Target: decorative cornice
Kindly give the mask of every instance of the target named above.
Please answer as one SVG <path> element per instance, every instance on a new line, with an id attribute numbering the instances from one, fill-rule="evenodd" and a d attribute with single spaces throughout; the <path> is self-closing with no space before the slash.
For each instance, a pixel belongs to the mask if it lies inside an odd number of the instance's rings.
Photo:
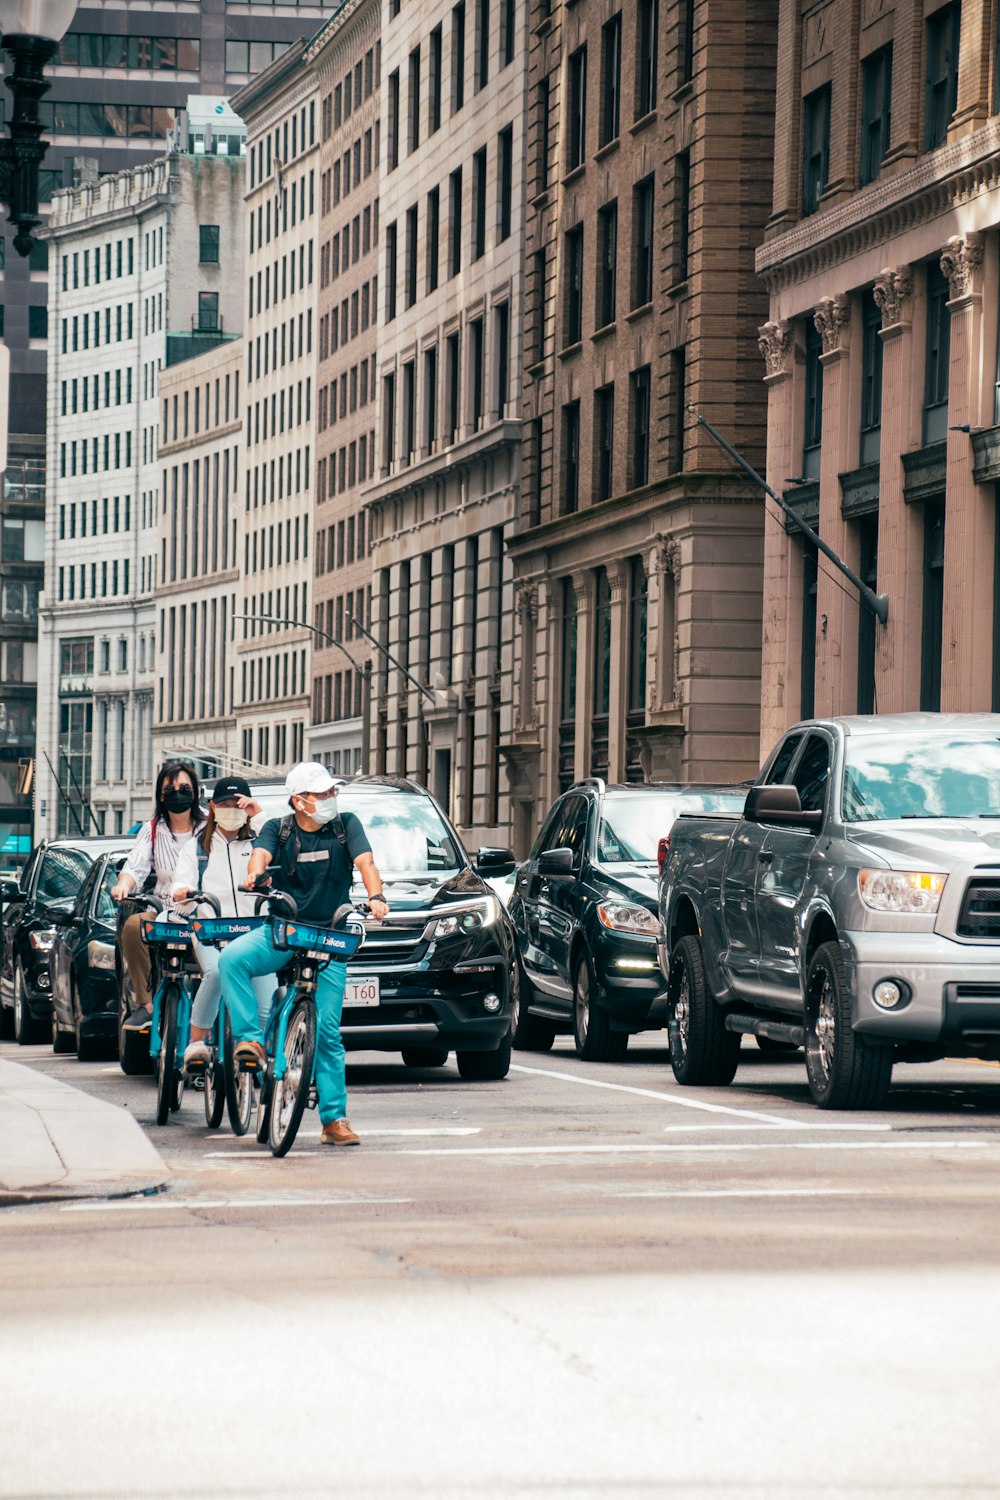
<path id="1" fill-rule="evenodd" d="M 822 340 L 822 352 L 827 355 L 839 352 L 846 344 L 844 330 L 849 328 L 851 316 L 851 304 L 848 297 L 841 295 L 823 297 L 814 309 L 814 325 Z"/>
<path id="2" fill-rule="evenodd" d="M 913 277 L 912 270 L 908 265 L 895 268 L 887 268 L 880 272 L 874 283 L 873 290 L 873 297 L 882 314 L 882 324 L 884 330 L 893 327 L 904 321 L 904 312 L 913 294 Z"/>
<path id="3" fill-rule="evenodd" d="M 949 283 L 951 300 L 968 296 L 973 289 L 974 274 L 982 267 L 984 256 L 984 244 L 981 234 L 971 233 L 964 238 L 955 235 L 949 239 L 940 259 L 941 270 Z"/>
<path id="4" fill-rule="evenodd" d="M 993 118 L 977 131 L 926 154 L 905 172 L 885 177 L 851 195 L 849 199 L 811 217 L 758 248 L 754 265 L 769 291 L 773 293 L 899 236 L 915 225 L 924 223 L 1000 185 L 1000 118 Z"/>
<path id="5" fill-rule="evenodd" d="M 758 347 L 765 362 L 765 378 L 771 378 L 788 373 L 791 367 L 791 358 L 794 347 L 794 325 L 785 319 L 779 322 L 770 321 L 758 328 Z"/>

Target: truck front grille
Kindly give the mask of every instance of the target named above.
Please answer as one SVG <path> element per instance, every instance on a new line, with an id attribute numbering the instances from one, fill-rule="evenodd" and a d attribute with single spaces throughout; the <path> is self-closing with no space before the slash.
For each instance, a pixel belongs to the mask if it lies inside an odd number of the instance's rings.
<path id="1" fill-rule="evenodd" d="M 958 936 L 1000 942 L 1000 878 L 978 878 L 970 881 L 966 889 L 956 930 Z"/>

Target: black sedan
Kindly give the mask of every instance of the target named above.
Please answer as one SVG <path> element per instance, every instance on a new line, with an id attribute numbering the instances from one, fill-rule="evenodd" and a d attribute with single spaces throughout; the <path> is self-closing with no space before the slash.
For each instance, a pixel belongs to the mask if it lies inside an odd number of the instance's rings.
<path id="1" fill-rule="evenodd" d="M 51 1026 L 51 1002 L 49 956 L 56 934 L 56 918 L 72 911 L 82 885 L 95 859 L 110 848 L 121 847 L 121 840 L 108 837 L 44 840 L 32 853 L 18 883 L 3 881 L 0 893 L 3 902 L 2 925 L 2 962 L 0 966 L 0 1030 L 6 1030 L 13 1011 L 13 1034 L 20 1045 L 44 1038 Z"/>
<path id="2" fill-rule="evenodd" d="M 741 811 L 747 793 L 745 788 L 643 784 L 610 786 L 595 778 L 574 785 L 551 807 L 528 859 L 518 869 L 509 907 L 518 945 L 520 1003 L 513 1045 L 526 1050 L 548 1050 L 556 1033 L 572 1030 L 578 1055 L 588 1061 L 618 1061 L 625 1055 L 629 1034 L 665 1025 L 666 997 L 657 957 L 657 844 L 666 839 L 676 818 L 685 812 Z"/>
<path id="3" fill-rule="evenodd" d="M 117 1036 L 118 989 L 115 958 L 117 906 L 110 893 L 129 850 L 121 846 L 108 850 L 95 861 L 82 886 L 72 911 L 56 917 L 56 934 L 49 957 L 52 1001 L 52 1043 L 54 1052 L 76 1051 L 79 1060 L 89 1060 L 112 1048 Z"/>

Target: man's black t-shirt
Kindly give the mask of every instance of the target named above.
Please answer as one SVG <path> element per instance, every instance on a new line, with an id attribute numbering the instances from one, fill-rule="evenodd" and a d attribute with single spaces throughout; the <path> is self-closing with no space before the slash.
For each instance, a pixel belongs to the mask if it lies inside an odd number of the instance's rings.
<path id="1" fill-rule="evenodd" d="M 295 899 L 301 920 L 328 924 L 338 906 L 349 901 L 354 859 L 372 851 L 362 825 L 356 815 L 346 812 L 341 815 L 347 841 L 346 849 L 337 838 L 332 822 L 315 831 L 306 830 L 296 824 L 278 855 L 281 818 L 270 819 L 263 827 L 253 846 L 270 854 L 273 861 L 266 872 L 272 876 L 274 888 L 286 892 Z M 299 848 L 294 871 L 289 872 L 296 843 Z"/>

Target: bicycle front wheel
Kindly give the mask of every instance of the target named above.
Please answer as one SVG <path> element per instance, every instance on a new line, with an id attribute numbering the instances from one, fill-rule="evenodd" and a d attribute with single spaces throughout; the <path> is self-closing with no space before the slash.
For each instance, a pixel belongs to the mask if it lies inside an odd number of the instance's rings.
<path id="1" fill-rule="evenodd" d="M 204 1073 L 204 1099 L 206 1126 L 210 1129 L 217 1129 L 221 1124 L 227 1101 L 224 1049 L 220 1042 L 220 1029 L 217 1023 L 214 1036 L 213 1056 Z"/>
<path id="2" fill-rule="evenodd" d="M 156 1113 L 156 1123 L 161 1126 L 166 1125 L 171 1109 L 177 1107 L 176 1058 L 179 1004 L 180 1000 L 179 987 L 175 984 L 168 984 L 163 991 L 160 1007 L 160 1021 L 161 1043 L 156 1062 L 157 1094 Z"/>
<path id="3" fill-rule="evenodd" d="M 230 1126 L 234 1135 L 240 1137 L 246 1134 L 250 1127 L 253 1110 L 253 1074 L 236 1067 L 233 1054 L 235 1044 L 227 1008 L 224 1023 L 224 1081 L 226 1104 Z"/>
<path id="4" fill-rule="evenodd" d="M 284 1046 L 285 1072 L 281 1080 L 275 1080 L 271 1111 L 269 1136 L 273 1156 L 282 1157 L 291 1149 L 307 1104 L 312 1083 L 316 1036 L 316 1014 L 313 1000 L 299 1000 L 293 1008 L 287 1027 Z"/>

